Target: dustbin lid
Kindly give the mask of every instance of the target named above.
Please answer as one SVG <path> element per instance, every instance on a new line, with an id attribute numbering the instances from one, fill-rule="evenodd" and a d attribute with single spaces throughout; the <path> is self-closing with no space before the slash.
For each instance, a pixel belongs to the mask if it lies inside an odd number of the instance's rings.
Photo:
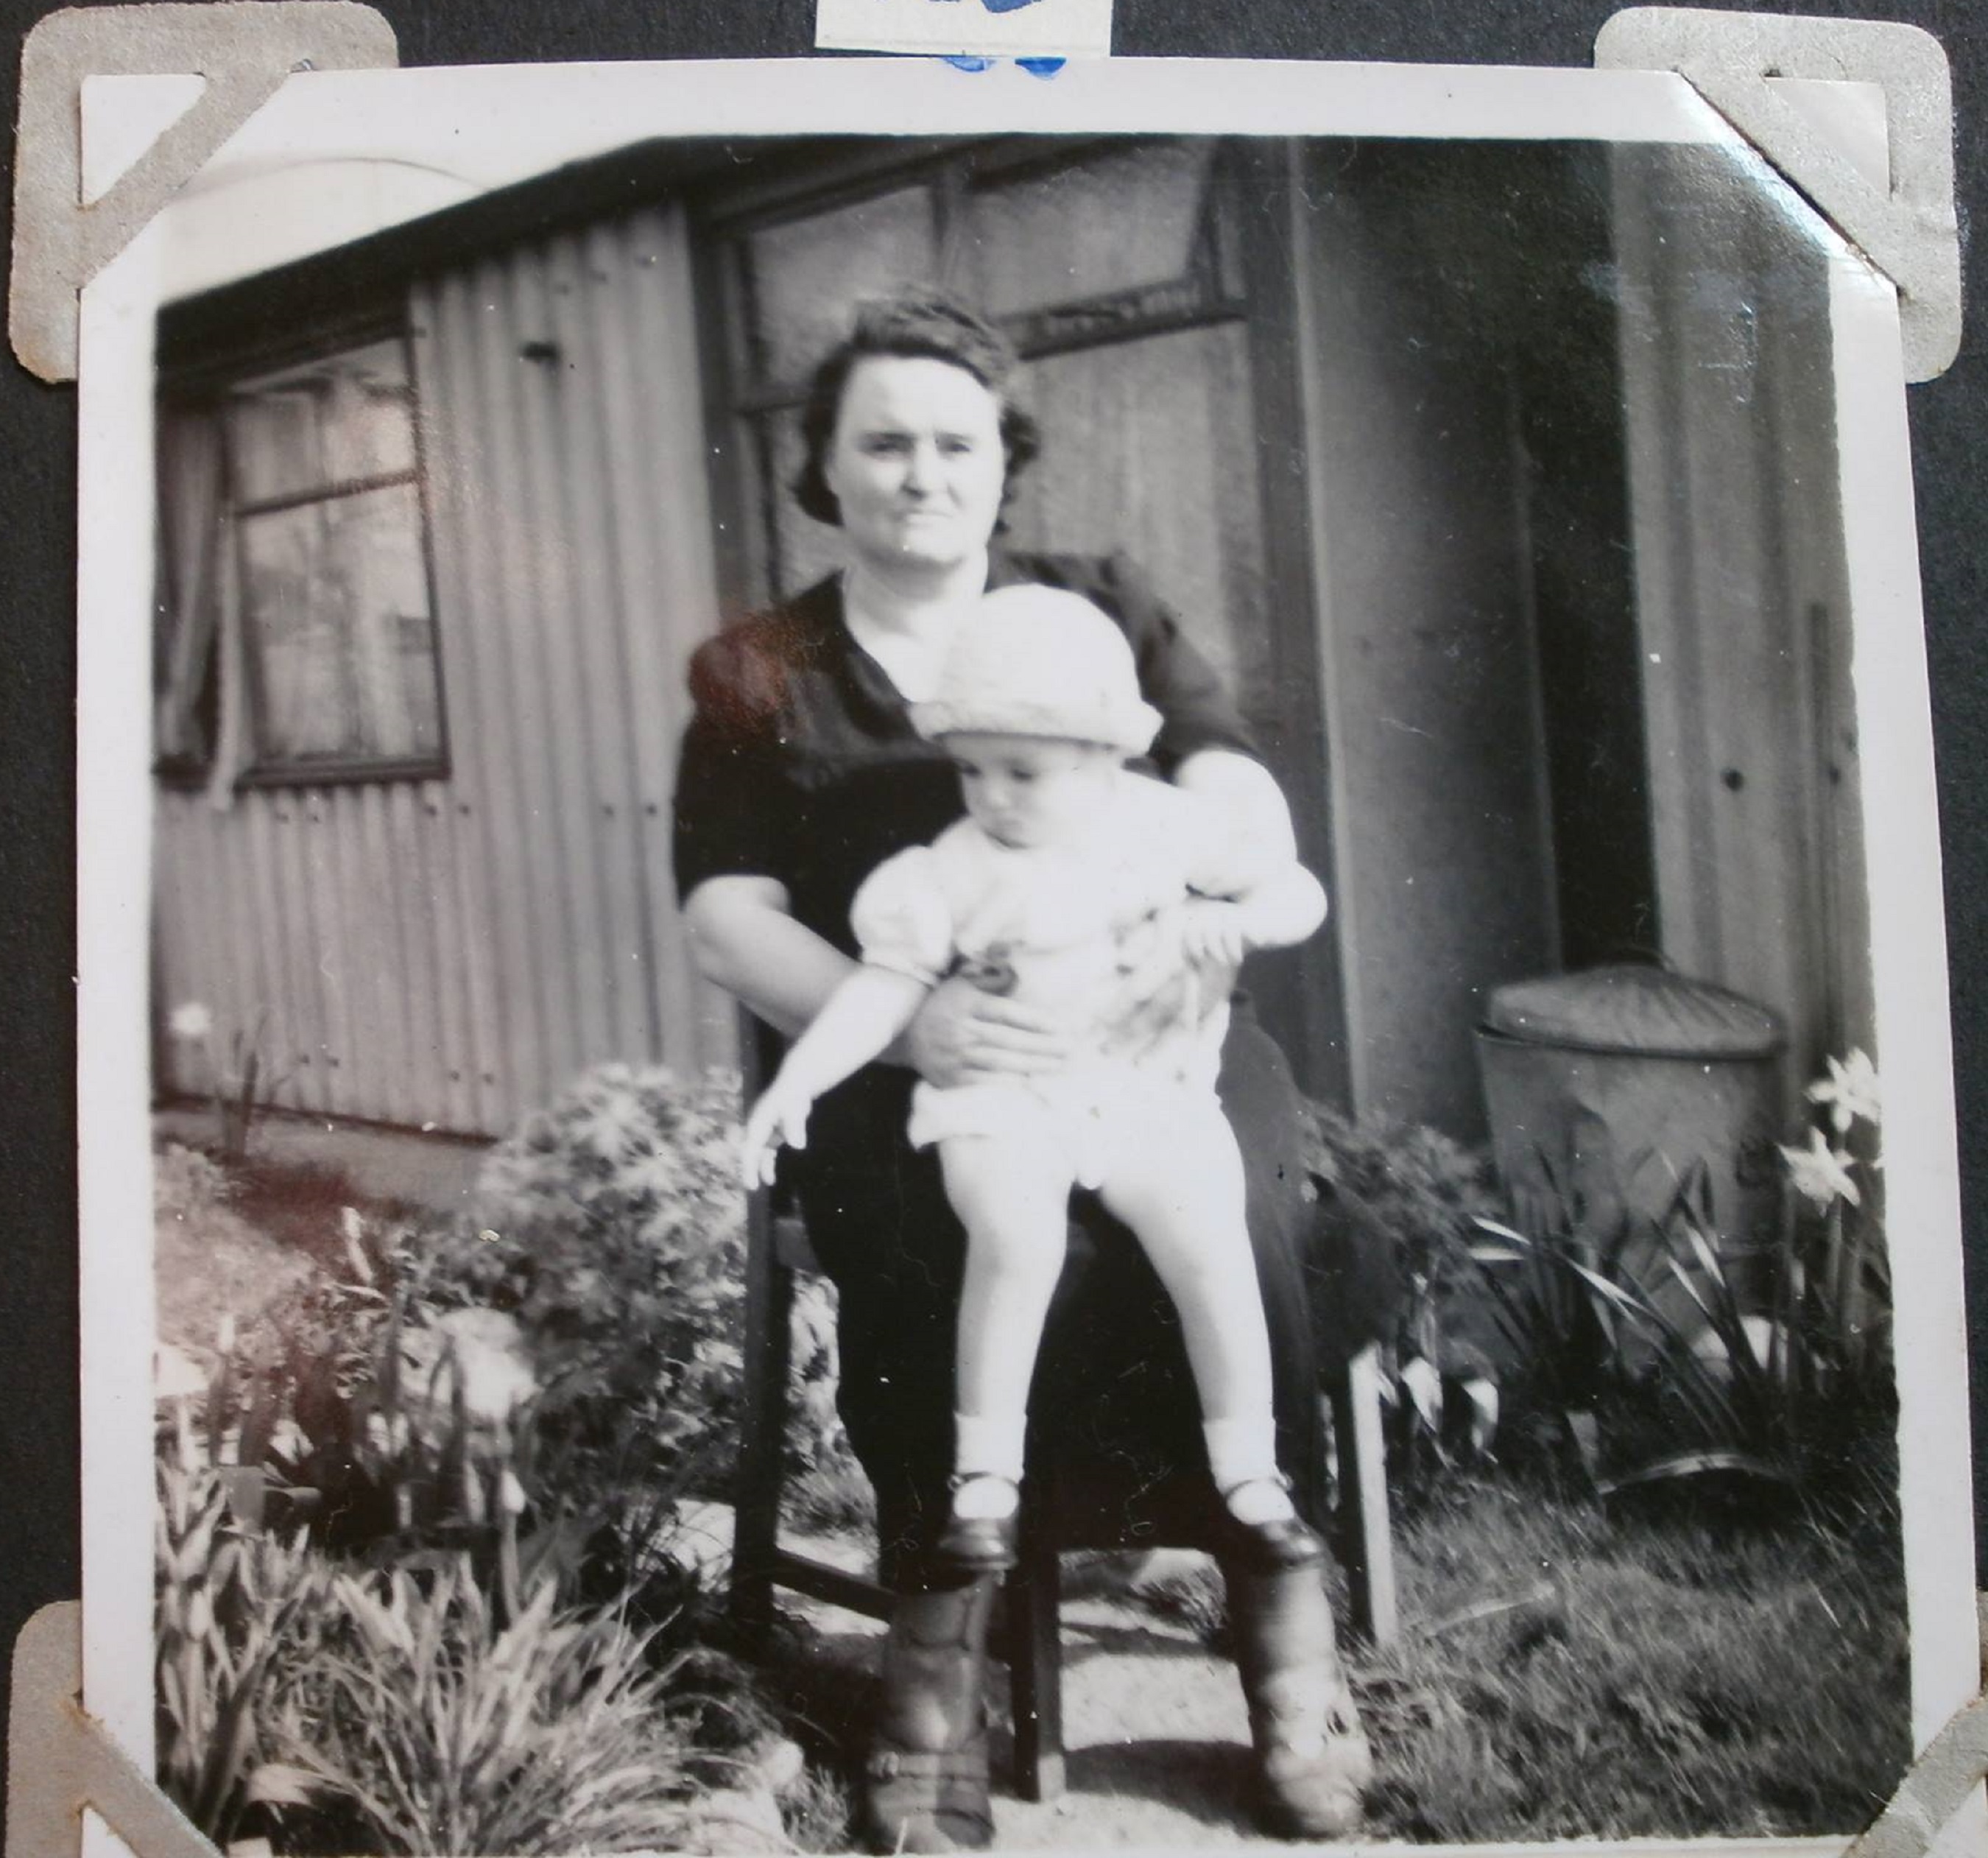
<path id="1" fill-rule="evenodd" d="M 1485 1017 L 1486 1029 L 1521 1042 L 1601 1052 L 1731 1059 L 1770 1057 L 1782 1050 L 1786 1036 L 1780 1019 L 1770 1009 L 1727 990 L 1649 966 L 1621 964 L 1510 984 L 1490 994 Z"/>

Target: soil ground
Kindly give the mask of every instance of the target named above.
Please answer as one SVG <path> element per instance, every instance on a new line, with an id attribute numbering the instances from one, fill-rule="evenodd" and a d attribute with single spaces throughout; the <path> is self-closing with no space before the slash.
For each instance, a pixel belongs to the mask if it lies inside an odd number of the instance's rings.
<path id="1" fill-rule="evenodd" d="M 400 1203 L 443 1214 L 463 1210 L 488 1142 L 347 1122 L 285 1112 L 265 1111 L 256 1117 L 249 1145 L 253 1163 L 340 1177 L 373 1200 Z M 198 1146 L 211 1143 L 217 1132 L 214 1113 L 205 1105 L 173 1105 L 154 1112 L 155 1138 Z"/>

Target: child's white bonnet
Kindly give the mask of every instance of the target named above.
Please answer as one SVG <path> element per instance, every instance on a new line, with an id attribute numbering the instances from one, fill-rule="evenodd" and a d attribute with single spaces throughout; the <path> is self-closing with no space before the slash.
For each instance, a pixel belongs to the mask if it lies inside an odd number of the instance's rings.
<path id="1" fill-rule="evenodd" d="M 1134 655 L 1122 630 L 1096 605 L 1074 592 L 1038 585 L 1017 585 L 987 593 L 962 619 L 950 644 L 931 699 L 911 706 L 911 720 L 921 734 L 932 739 L 959 733 L 1014 734 L 1098 743 L 1131 756 L 1143 754 L 1151 745 L 1163 719 L 1141 695 Z"/>

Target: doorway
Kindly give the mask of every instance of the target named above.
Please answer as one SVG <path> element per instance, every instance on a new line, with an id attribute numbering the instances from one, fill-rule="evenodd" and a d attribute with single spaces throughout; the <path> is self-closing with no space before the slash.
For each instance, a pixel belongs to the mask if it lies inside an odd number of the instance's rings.
<path id="1" fill-rule="evenodd" d="M 1251 247 L 1251 200 L 1263 164 L 1249 149 L 1213 138 L 1026 138 L 886 153 L 855 143 L 781 172 L 774 163 L 702 205 L 704 298 L 717 311 L 708 334 L 727 607 L 745 611 L 795 593 L 840 566 L 838 532 L 803 515 L 789 489 L 803 460 L 799 418 L 812 367 L 844 333 L 851 304 L 909 283 L 942 285 L 998 321 L 1026 360 L 1029 401 L 1043 433 L 1042 454 L 1019 482 L 1007 514 L 1010 540 L 1020 550 L 1127 556 L 1145 575 L 1237 699 L 1266 760 L 1292 800 L 1303 855 L 1321 873 L 1330 871 L 1317 658 L 1305 551 L 1279 543 L 1281 463 L 1303 452 L 1294 396 L 1280 389 L 1280 347 L 1289 347 L 1288 255 Z M 1249 987 L 1307 1089 L 1344 1099 L 1338 956 L 1330 929 L 1303 952 L 1252 959 Z"/>

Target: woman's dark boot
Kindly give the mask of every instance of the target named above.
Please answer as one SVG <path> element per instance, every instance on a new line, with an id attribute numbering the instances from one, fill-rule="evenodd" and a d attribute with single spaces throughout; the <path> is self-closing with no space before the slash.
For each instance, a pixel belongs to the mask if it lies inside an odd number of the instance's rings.
<path id="1" fill-rule="evenodd" d="M 987 1630 L 998 1582 L 985 1578 L 934 1591 L 901 1595 L 895 1603 L 884 1645 L 881 1712 L 866 1765 L 861 1798 L 862 1833 L 875 1851 L 924 1853 L 985 1849 L 992 1840 L 985 1698 Z"/>
<path id="2" fill-rule="evenodd" d="M 1320 1839 L 1346 1833 L 1360 1823 L 1363 1792 L 1372 1775 L 1371 1752 L 1337 1657 L 1330 1604 L 1317 1564 L 1266 1569 L 1231 1561 L 1226 1565 L 1229 1614 L 1238 1668 L 1249 1711 L 1255 1758 L 1255 1803 L 1266 1829 L 1287 1838 Z"/>

